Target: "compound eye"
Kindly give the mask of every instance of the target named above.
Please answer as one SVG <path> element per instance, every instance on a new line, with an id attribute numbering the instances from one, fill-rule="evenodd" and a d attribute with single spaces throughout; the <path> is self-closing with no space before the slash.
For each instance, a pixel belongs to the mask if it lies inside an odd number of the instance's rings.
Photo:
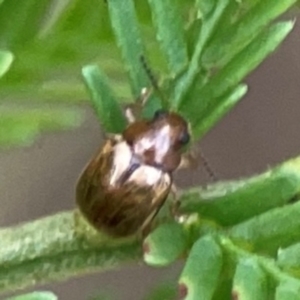
<path id="1" fill-rule="evenodd" d="M 157 110 L 154 114 L 153 119 L 156 120 L 167 116 L 168 115 L 168 111 L 163 109 L 161 109 Z"/>
<path id="2" fill-rule="evenodd" d="M 190 136 L 188 132 L 186 131 L 182 133 L 179 138 L 179 142 L 183 145 L 184 145 L 188 144 L 190 140 Z"/>

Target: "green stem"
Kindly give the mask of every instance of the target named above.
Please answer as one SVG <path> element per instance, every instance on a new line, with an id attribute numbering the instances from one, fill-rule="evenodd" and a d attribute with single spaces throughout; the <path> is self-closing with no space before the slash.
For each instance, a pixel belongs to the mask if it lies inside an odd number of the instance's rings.
<path id="1" fill-rule="evenodd" d="M 43 283 L 55 280 L 59 280 L 93 271 L 101 271 L 113 268 L 130 261 L 140 259 L 142 255 L 140 244 L 136 239 L 111 239 L 96 232 L 89 227 L 75 211 L 68 211 L 40 219 L 33 222 L 10 228 L 5 228 L 0 230 L 0 239 L 1 243 L 0 252 L 0 292 L 8 291 L 13 289 L 29 287 L 39 283 Z"/>

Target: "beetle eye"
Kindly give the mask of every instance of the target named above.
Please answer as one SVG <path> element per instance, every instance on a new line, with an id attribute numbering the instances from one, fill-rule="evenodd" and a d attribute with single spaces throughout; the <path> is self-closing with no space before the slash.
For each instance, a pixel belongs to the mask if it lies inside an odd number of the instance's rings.
<path id="1" fill-rule="evenodd" d="M 168 111 L 163 109 L 158 109 L 160 110 L 157 110 L 154 114 L 153 118 L 154 120 L 164 117 L 168 114 Z"/>
<path id="2" fill-rule="evenodd" d="M 186 131 L 182 133 L 179 138 L 179 142 L 183 145 L 184 145 L 188 144 L 190 140 L 190 136 L 188 132 L 186 132 Z"/>

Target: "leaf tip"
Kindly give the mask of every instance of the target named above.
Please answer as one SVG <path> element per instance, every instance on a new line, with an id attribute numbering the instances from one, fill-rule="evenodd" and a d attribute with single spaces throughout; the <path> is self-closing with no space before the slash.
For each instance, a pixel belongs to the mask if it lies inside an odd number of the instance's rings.
<path id="1" fill-rule="evenodd" d="M 9 69 L 14 59 L 14 55 L 10 51 L 6 51 L 0 50 L 0 77 L 2 77 Z"/>
<path id="2" fill-rule="evenodd" d="M 85 76 L 92 72 L 93 72 L 98 69 L 97 65 L 92 65 L 93 64 L 89 65 L 86 65 L 82 67 L 82 75 Z"/>
<path id="3" fill-rule="evenodd" d="M 178 289 L 178 296 L 180 300 L 185 299 L 187 297 L 188 293 L 188 288 L 186 284 L 182 282 L 180 284 L 179 282 Z"/>
<path id="4" fill-rule="evenodd" d="M 238 300 L 239 299 L 239 295 L 237 291 L 233 290 L 231 294 L 231 299 L 234 300 Z"/>
<path id="5" fill-rule="evenodd" d="M 150 253 L 150 246 L 148 242 L 144 242 L 143 245 L 143 251 L 144 255 L 146 255 Z"/>

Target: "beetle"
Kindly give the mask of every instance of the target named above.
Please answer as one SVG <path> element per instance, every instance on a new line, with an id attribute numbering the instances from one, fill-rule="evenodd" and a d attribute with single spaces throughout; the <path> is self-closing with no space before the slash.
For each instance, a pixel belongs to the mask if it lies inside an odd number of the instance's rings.
<path id="1" fill-rule="evenodd" d="M 126 128 L 121 135 L 111 135 L 87 165 L 79 179 L 76 189 L 76 200 L 80 210 L 87 221 L 95 228 L 112 236 L 124 237 L 145 231 L 164 203 L 173 185 L 172 174 L 180 165 L 182 158 L 182 151 L 189 142 L 190 136 L 188 124 L 182 116 L 174 112 L 163 110 L 157 110 L 151 120 L 142 119 L 137 121 L 133 120 Z"/>

